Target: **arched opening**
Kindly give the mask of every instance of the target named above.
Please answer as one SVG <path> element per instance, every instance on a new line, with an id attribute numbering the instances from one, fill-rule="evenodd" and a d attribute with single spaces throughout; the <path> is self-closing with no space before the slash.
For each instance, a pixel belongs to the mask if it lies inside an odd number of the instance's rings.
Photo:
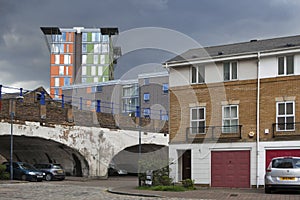
<path id="1" fill-rule="evenodd" d="M 82 175 L 82 170 L 81 163 L 78 157 L 73 153 L 72 154 L 72 155 L 74 162 L 73 175 L 79 177 L 83 176 Z"/>
<path id="2" fill-rule="evenodd" d="M 158 160 L 167 161 L 168 161 L 168 148 L 167 146 L 151 144 L 142 144 L 141 147 L 141 153 L 139 157 L 139 145 L 128 147 L 121 151 L 113 157 L 110 163 L 109 168 L 109 176 L 112 175 L 121 175 L 125 172 L 127 172 L 127 174 L 133 175 L 137 175 L 138 173 L 138 163 L 139 159 L 147 160 L 147 158 L 154 158 Z M 114 172 L 113 174 L 110 172 Z M 110 169 L 113 168 L 115 169 Z"/>
<path id="3" fill-rule="evenodd" d="M 31 164 L 46 163 L 58 163 L 62 165 L 65 170 L 67 176 L 88 176 L 89 170 L 88 162 L 86 160 L 78 151 L 63 144 L 54 141 L 36 137 L 14 136 L 13 139 L 13 161 L 17 161 L 26 162 Z M 5 135 L 0 137 L 0 154 L 5 160 L 3 161 L 10 161 L 10 135 Z M 0 159 L 1 162 L 1 156 Z"/>

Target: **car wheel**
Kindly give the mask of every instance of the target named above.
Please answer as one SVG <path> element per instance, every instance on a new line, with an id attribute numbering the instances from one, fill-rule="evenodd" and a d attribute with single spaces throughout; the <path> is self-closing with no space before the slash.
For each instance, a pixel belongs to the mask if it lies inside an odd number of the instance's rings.
<path id="1" fill-rule="evenodd" d="M 46 181 L 51 181 L 52 179 L 52 175 L 51 174 L 47 174 L 45 178 Z"/>
<path id="2" fill-rule="evenodd" d="M 23 181 L 26 181 L 26 175 L 24 173 L 21 177 L 22 182 Z"/>
<path id="3" fill-rule="evenodd" d="M 265 186 L 265 193 L 267 194 L 271 194 L 272 190 L 271 192 L 271 188 Z"/>

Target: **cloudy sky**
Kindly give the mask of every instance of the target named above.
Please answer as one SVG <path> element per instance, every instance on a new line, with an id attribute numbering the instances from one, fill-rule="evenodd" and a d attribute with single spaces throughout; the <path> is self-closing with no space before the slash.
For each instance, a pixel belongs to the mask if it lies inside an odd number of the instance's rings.
<path id="1" fill-rule="evenodd" d="M 300 34 L 300 1 L 296 0 L 83 0 L 0 0 L 0 84 L 29 89 L 33 89 L 39 86 L 49 87 L 49 53 L 40 26 L 73 27 L 77 26 L 90 27 L 118 27 L 121 33 L 137 28 L 148 27 L 157 27 L 175 31 L 193 39 L 203 46 L 208 46 L 259 39 Z M 125 71 L 129 68 L 150 63 L 161 63 L 171 57 L 174 53 L 156 51 L 152 49 L 146 49 L 147 54 L 136 51 L 124 55 L 119 62 L 116 74 L 120 76 L 121 71 Z"/>

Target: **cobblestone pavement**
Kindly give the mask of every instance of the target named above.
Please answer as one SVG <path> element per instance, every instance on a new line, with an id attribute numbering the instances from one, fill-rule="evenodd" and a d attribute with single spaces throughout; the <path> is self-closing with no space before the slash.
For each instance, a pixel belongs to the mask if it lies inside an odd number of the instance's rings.
<path id="1" fill-rule="evenodd" d="M 0 200 L 30 199 L 35 200 L 70 200 L 75 199 L 80 200 L 84 199 L 89 200 L 107 200 L 105 199 L 114 200 L 153 200 L 168 199 L 172 200 L 209 199 L 225 199 L 234 200 L 245 199 L 250 200 L 250 199 L 281 200 L 290 199 L 300 200 L 300 193 L 295 192 L 293 193 L 287 192 L 283 193 L 265 194 L 263 189 L 239 189 L 217 188 L 198 188 L 197 190 L 185 192 L 172 192 L 150 191 L 144 191 L 135 189 L 137 182 L 137 177 L 117 177 L 106 180 L 93 180 L 81 178 L 68 177 L 66 181 L 36 182 L 27 182 L 17 181 L 13 182 L 7 181 L 0 182 Z M 146 197 L 126 195 L 115 194 L 107 192 L 109 188 L 113 191 L 122 193 L 150 195 L 155 195 L 158 197 Z"/>
<path id="2" fill-rule="evenodd" d="M 20 183 L 16 184 L 4 184 L 0 185 L 0 200 L 23 199 L 54 200 L 64 200 L 62 199 L 69 200 L 75 199 L 80 200 L 80 199 L 95 200 L 101 200 L 108 199 L 112 200 L 135 199 L 144 199 L 139 197 L 123 196 L 108 193 L 104 187 L 94 187 L 90 186 L 86 187 L 77 185 L 74 186 L 70 185 L 56 185 L 48 183 Z"/>

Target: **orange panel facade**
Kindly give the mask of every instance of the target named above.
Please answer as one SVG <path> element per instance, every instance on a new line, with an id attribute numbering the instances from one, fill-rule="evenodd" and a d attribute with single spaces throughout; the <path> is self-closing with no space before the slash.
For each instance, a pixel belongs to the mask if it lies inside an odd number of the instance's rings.
<path id="1" fill-rule="evenodd" d="M 51 66 L 50 71 L 51 78 L 53 76 L 55 76 L 59 75 L 59 66 Z"/>

